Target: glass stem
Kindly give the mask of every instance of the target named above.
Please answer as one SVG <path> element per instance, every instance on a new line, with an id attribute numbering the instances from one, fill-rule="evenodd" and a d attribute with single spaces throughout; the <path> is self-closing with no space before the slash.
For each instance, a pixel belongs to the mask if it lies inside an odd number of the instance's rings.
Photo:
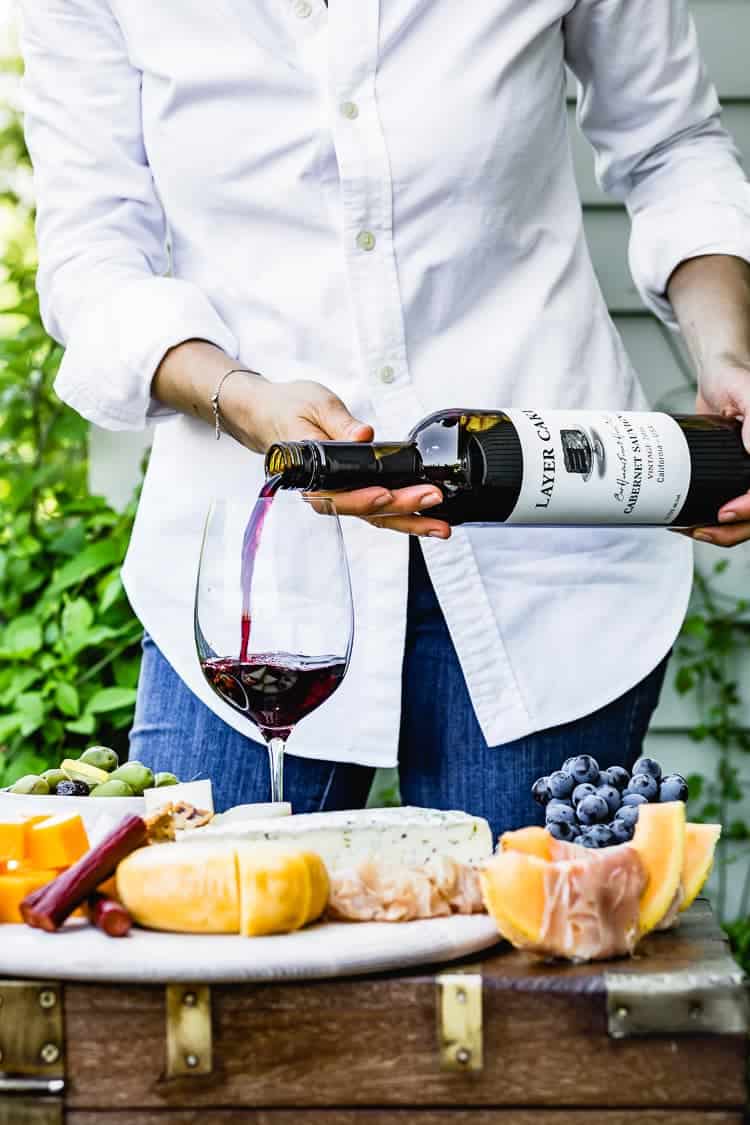
<path id="1" fill-rule="evenodd" d="M 283 772 L 285 741 L 280 738 L 273 738 L 267 743 L 271 780 L 271 802 L 283 802 Z"/>

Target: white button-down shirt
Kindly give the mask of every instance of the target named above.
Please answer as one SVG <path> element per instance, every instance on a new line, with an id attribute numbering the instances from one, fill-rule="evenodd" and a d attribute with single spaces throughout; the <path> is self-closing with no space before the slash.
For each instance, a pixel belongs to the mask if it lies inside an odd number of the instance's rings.
<path id="1" fill-rule="evenodd" d="M 704 72 L 685 0 L 490 0 L 472 4 L 427 0 L 299 0 L 23 0 L 26 128 L 36 172 L 41 298 L 47 327 L 67 348 L 56 388 L 84 417 L 111 429 L 140 429 L 149 415 L 160 419 L 124 577 L 133 608 L 193 692 L 238 730 L 248 729 L 203 683 L 193 645 L 192 603 L 201 527 L 209 498 L 240 481 L 249 508 L 262 480 L 262 460 L 193 418 L 173 416 L 150 399 L 150 380 L 166 349 L 192 336 L 207 339 L 272 380 L 315 379 L 331 387 L 383 439 L 401 438 L 425 414 L 441 407 L 644 407 L 640 385 L 605 307 L 586 247 L 565 119 L 566 62 L 580 80 L 579 120 L 596 150 L 599 180 L 632 214 L 631 267 L 646 304 L 669 321 L 665 290 L 670 273 L 685 257 L 717 251 L 750 258 L 750 191 L 720 120 L 716 94 Z M 423 548 L 484 735 L 491 746 L 587 714 L 629 689 L 666 654 L 680 626 L 691 582 L 691 545 L 666 531 L 499 529 L 458 528 L 449 542 L 426 541 Z M 294 732 L 291 753 L 387 766 L 396 760 L 407 599 L 407 538 L 346 521 L 358 623 L 352 666 L 340 691 Z"/>

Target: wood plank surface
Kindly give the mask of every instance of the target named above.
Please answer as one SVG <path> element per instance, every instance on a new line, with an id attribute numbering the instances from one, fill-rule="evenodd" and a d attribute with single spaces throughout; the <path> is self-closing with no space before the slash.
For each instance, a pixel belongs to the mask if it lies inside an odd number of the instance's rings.
<path id="1" fill-rule="evenodd" d="M 127 1125 L 743 1125 L 742 1113 L 694 1110 L 686 1112 L 629 1110 L 474 1110 L 456 1109 L 434 1110 L 414 1110 L 410 1108 L 398 1110 L 309 1110 L 305 1111 L 261 1110 L 256 1111 L 204 1109 L 169 1112 L 167 1117 L 163 1111 L 137 1112 L 76 1111 L 68 1115 L 65 1125 L 123 1125 L 127 1120 Z"/>
<path id="2" fill-rule="evenodd" d="M 485 1070 L 478 1074 L 443 1073 L 439 1068 L 436 1044 L 436 987 L 433 973 L 299 984 L 225 986 L 213 988 L 214 1074 L 170 1081 L 164 1079 L 165 1019 L 163 988 L 68 985 L 65 996 L 69 1087 L 66 1099 L 70 1109 L 141 1109 L 176 1108 L 435 1106 L 669 1108 L 739 1109 L 744 1103 L 745 1037 L 709 1035 L 639 1038 L 616 1041 L 608 1036 L 604 974 L 600 965 L 548 965 L 511 951 L 490 954 L 481 964 L 484 981 Z M 642 944 L 638 958 L 607 965 L 607 972 L 671 974 L 685 969 L 726 972 L 734 966 L 706 905 L 690 912 L 686 926 L 672 933 L 655 935 Z"/>

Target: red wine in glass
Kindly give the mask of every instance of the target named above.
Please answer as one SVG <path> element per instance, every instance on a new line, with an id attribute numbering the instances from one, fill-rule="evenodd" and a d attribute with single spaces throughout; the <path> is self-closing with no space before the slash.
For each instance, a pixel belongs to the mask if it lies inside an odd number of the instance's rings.
<path id="1" fill-rule="evenodd" d="M 203 662 L 201 666 L 204 675 L 215 692 L 223 698 L 237 711 L 250 717 L 266 739 L 279 738 L 287 739 L 298 722 L 328 699 L 339 685 L 346 671 L 346 661 L 332 656 L 312 658 L 284 653 L 258 654 L 244 660 L 220 658 Z"/>
<path id="2" fill-rule="evenodd" d="M 271 773 L 271 800 L 282 801 L 284 746 L 298 723 L 329 699 L 347 673 L 353 637 L 353 613 L 349 576 L 340 525 L 331 501 L 320 499 L 312 503 L 300 493 L 277 492 L 279 481 L 271 479 L 264 485 L 248 521 L 246 507 L 239 501 L 223 500 L 213 503 L 203 538 L 195 602 L 195 638 L 201 669 L 208 684 L 221 699 L 255 725 L 267 743 Z"/>

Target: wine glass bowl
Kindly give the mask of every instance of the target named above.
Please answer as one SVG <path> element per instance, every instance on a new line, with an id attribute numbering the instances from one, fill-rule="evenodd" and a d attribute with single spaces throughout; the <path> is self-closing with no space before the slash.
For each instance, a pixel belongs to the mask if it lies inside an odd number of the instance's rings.
<path id="1" fill-rule="evenodd" d="M 203 675 L 215 694 L 258 729 L 268 748 L 271 767 L 271 800 L 283 800 L 283 749 L 297 724 L 334 694 L 347 671 L 353 642 L 353 608 L 349 574 L 341 527 L 331 500 L 316 497 L 312 501 L 299 492 L 271 492 L 267 487 L 249 517 L 247 504 L 231 498 L 213 502 L 205 523 L 196 588 L 194 625 L 197 651 Z"/>

